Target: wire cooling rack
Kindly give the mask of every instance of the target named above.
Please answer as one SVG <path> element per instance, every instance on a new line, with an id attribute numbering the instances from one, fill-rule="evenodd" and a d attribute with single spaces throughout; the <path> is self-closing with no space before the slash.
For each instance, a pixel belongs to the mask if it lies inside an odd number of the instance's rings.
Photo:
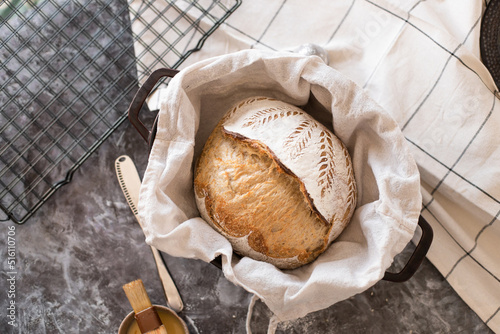
<path id="1" fill-rule="evenodd" d="M 71 181 L 74 172 L 110 135 L 127 117 L 126 111 L 139 85 L 154 69 L 162 67 L 176 68 L 193 52 L 200 49 L 205 40 L 240 4 L 242 0 L 162 0 L 152 1 L 100 0 L 38 0 L 24 1 L 8 0 L 0 3 L 0 205 L 5 215 L 1 219 L 23 224 L 58 188 Z"/>

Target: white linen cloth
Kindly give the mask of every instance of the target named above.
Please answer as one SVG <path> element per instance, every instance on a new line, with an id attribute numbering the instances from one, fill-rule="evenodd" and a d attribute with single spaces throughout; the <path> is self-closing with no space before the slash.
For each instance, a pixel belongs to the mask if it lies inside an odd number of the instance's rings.
<path id="1" fill-rule="evenodd" d="M 211 57 L 249 48 L 273 50 L 290 50 L 303 43 L 317 43 L 328 51 L 331 66 L 363 87 L 399 124 L 420 170 L 423 195 L 423 215 L 433 228 L 435 236 L 428 257 L 456 291 L 491 329 L 500 333 L 500 223 L 498 219 L 500 212 L 500 138 L 497 134 L 500 124 L 500 108 L 497 98 L 498 89 L 480 59 L 479 44 L 481 17 L 488 1 L 452 0 L 431 1 L 413 0 L 356 0 L 338 1 L 255 0 L 245 1 L 206 42 L 201 51 L 191 55 L 183 66 Z M 153 99 L 150 107 L 156 107 Z"/>
<path id="2" fill-rule="evenodd" d="M 324 308 L 367 289 L 380 280 L 396 255 L 401 252 L 413 236 L 421 209 L 420 176 L 407 143 L 395 121 L 360 88 L 342 74 L 328 66 L 318 57 L 306 57 L 284 52 L 247 50 L 201 61 L 184 69 L 172 79 L 164 92 L 159 114 L 157 131 L 140 191 L 138 210 L 143 223 L 147 242 L 170 255 L 210 261 L 221 254 L 224 274 L 231 281 L 258 296 L 281 321 L 294 319 Z M 233 106 L 243 99 L 264 95 L 312 110 L 317 118 L 333 122 L 333 131 L 351 153 L 359 200 L 352 220 L 337 240 L 312 263 L 294 270 L 283 271 L 270 264 L 244 257 L 240 259 L 234 256 L 231 244 L 199 217 L 194 199 L 192 166 L 214 125 Z"/>

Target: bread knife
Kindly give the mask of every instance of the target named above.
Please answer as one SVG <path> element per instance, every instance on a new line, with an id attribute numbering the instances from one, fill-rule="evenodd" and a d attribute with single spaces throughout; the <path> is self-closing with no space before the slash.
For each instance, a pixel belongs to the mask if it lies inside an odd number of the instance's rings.
<path id="1" fill-rule="evenodd" d="M 140 226 L 143 227 L 138 215 L 137 205 L 139 196 L 139 190 L 141 185 L 141 181 L 135 165 L 131 158 L 126 155 L 122 155 L 115 160 L 115 169 L 120 186 L 130 207 Z M 155 247 L 151 246 L 151 248 L 167 301 L 168 306 L 178 313 L 183 309 L 183 303 L 179 293 L 173 280 L 169 274 L 163 259 L 159 251 Z"/>

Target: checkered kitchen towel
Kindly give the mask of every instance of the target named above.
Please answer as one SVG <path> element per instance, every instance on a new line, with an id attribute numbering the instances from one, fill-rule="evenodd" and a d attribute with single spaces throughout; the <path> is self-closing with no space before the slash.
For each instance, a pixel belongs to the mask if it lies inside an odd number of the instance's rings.
<path id="1" fill-rule="evenodd" d="M 420 170 L 424 203 L 422 214 L 433 227 L 436 236 L 427 256 L 456 291 L 491 329 L 500 332 L 500 184 L 500 103 L 494 81 L 480 60 L 479 45 L 481 18 L 487 4 L 483 1 L 459 0 L 349 0 L 343 1 L 315 0 L 306 2 L 297 0 L 253 0 L 243 2 L 236 12 L 207 40 L 201 51 L 190 56 L 183 66 L 211 57 L 250 48 L 273 50 L 291 50 L 304 43 L 313 43 L 323 46 L 328 52 L 331 66 L 348 76 L 363 88 L 396 119 L 409 143 Z"/>

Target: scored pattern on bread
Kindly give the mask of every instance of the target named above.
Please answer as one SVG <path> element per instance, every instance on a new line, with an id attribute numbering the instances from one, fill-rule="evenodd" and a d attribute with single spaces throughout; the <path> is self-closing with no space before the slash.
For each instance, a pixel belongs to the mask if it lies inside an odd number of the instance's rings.
<path id="1" fill-rule="evenodd" d="M 258 126 L 261 126 L 268 122 L 282 118 L 286 117 L 295 116 L 299 115 L 299 111 L 293 109 L 293 111 L 286 107 L 273 107 L 261 110 L 258 112 L 247 118 L 247 122 L 243 123 L 243 127 L 250 127 L 254 128 Z"/>
<path id="2" fill-rule="evenodd" d="M 325 131 L 321 131 L 320 136 L 320 147 L 321 153 L 320 155 L 321 159 L 319 163 L 319 170 L 318 185 L 322 187 L 321 192 L 321 196 L 325 196 L 325 193 L 332 188 L 333 184 L 333 180 L 335 173 L 335 155 L 334 153 L 332 137 L 330 133 Z"/>
<path id="3" fill-rule="evenodd" d="M 300 123 L 297 127 L 286 139 L 283 146 L 290 148 L 290 152 L 289 153 L 291 158 L 295 159 L 299 157 L 305 152 L 302 151 L 306 148 L 307 144 L 312 137 L 312 132 L 317 126 L 317 124 L 309 120 L 305 120 Z"/>
<path id="4" fill-rule="evenodd" d="M 349 191 L 348 193 L 346 203 L 347 201 L 346 211 L 344 215 L 343 220 L 347 220 L 351 215 L 356 205 L 356 199 L 357 195 L 356 184 L 350 158 L 349 159 L 349 154 L 346 147 L 343 144 L 342 147 L 345 156 L 346 162 L 346 166 L 348 166 L 348 187 Z"/>
<path id="5" fill-rule="evenodd" d="M 258 101 L 264 101 L 262 100 L 273 101 L 277 101 L 276 99 L 265 97 L 256 97 L 254 98 L 250 98 L 245 100 L 241 102 L 237 105 L 233 107 L 230 111 L 225 114 L 222 120 L 223 121 L 227 120 L 228 119 L 240 108 L 247 104 L 251 104 Z"/>

